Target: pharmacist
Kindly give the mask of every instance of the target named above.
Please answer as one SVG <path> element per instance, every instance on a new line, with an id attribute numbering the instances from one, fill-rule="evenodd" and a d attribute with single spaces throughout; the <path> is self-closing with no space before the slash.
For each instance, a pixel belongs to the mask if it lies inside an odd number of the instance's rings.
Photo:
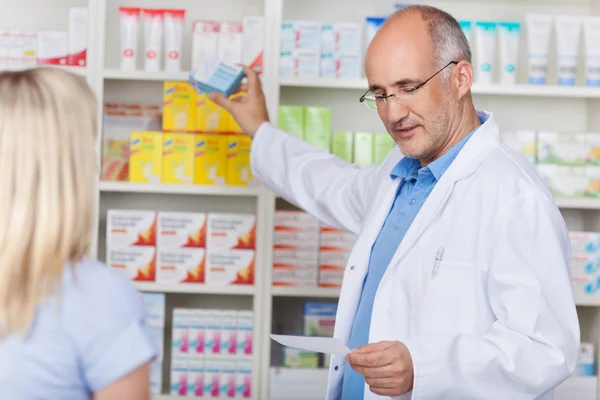
<path id="1" fill-rule="evenodd" d="M 410 6 L 391 17 L 372 40 L 364 62 L 369 89 L 360 102 L 374 107 L 397 146 L 381 164 L 357 168 L 278 129 L 269 121 L 258 77 L 248 68 L 247 95 L 235 102 L 216 96 L 215 100 L 230 112 L 246 132 L 254 138 L 251 159 L 253 173 L 267 187 L 331 225 L 360 234 L 347 264 L 336 317 L 335 336 L 354 350 L 346 357 L 332 357 L 326 399 L 511 400 L 553 398 L 553 389 L 569 376 L 576 364 L 579 342 L 579 328 L 570 280 L 570 249 L 567 229 L 552 196 L 532 165 L 502 142 L 493 114 L 475 110 L 470 90 L 474 76 L 468 44 L 456 20 L 436 8 Z"/>

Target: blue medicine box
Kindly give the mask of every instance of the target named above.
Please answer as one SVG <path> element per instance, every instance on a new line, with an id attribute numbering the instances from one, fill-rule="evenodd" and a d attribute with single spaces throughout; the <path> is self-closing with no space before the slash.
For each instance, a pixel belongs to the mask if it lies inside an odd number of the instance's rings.
<path id="1" fill-rule="evenodd" d="M 205 82 L 198 79 L 193 71 L 190 75 L 190 85 L 196 89 L 200 93 L 219 92 L 228 98 L 238 86 L 244 77 L 244 73 L 242 68 L 237 66 L 219 62 L 215 67 Z"/>

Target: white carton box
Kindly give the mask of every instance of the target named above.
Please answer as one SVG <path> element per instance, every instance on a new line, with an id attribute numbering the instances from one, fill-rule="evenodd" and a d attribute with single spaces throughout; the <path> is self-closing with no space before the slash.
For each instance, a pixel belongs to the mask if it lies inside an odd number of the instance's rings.
<path id="1" fill-rule="evenodd" d="M 274 249 L 282 250 L 305 251 L 309 251 L 318 252 L 319 248 L 319 234 L 311 232 L 296 232 L 276 231 L 274 234 Z"/>
<path id="2" fill-rule="evenodd" d="M 208 216 L 208 233 L 207 244 L 209 251 L 225 250 L 232 249 L 255 249 L 256 245 L 256 216 L 249 214 L 226 214 L 210 213 Z"/>
<path id="3" fill-rule="evenodd" d="M 205 352 L 205 327 L 207 319 L 207 311 L 202 309 L 190 309 L 189 312 L 188 325 L 189 347 L 189 355 L 193 358 L 201 358 Z"/>
<path id="4" fill-rule="evenodd" d="M 37 60 L 37 55 L 38 37 L 37 32 L 31 31 L 25 31 L 22 36 L 22 49 L 23 53 L 21 59 L 23 64 L 30 65 L 36 64 Z"/>
<path id="5" fill-rule="evenodd" d="M 582 342 L 580 345 L 579 354 L 576 366 L 574 373 L 575 376 L 587 376 L 589 377 L 594 376 L 595 363 L 594 348 L 594 344 Z"/>
<path id="6" fill-rule="evenodd" d="M 336 78 L 346 78 L 350 79 L 355 78 L 360 78 L 362 69 L 362 58 L 360 53 L 337 53 L 335 60 L 337 68 L 336 73 Z"/>
<path id="7" fill-rule="evenodd" d="M 192 42 L 192 70 L 196 71 L 196 75 L 203 81 L 208 80 L 210 73 L 214 68 L 218 59 L 219 29 L 219 23 L 212 21 L 197 21 L 193 23 Z"/>
<path id="8" fill-rule="evenodd" d="M 243 31 L 243 25 L 239 22 L 221 22 L 220 27 L 218 45 L 218 60 L 223 63 L 228 64 L 236 64 L 242 62 Z"/>
<path id="9" fill-rule="evenodd" d="M 180 358 L 188 357 L 189 353 L 189 328 L 190 310 L 183 308 L 173 308 L 171 348 L 171 357 Z"/>
<path id="10" fill-rule="evenodd" d="M 155 265 L 156 255 L 156 251 L 154 247 L 146 246 L 127 246 L 123 247 L 107 248 L 107 265 L 123 272 L 130 280 L 139 281 L 154 282 L 156 277 Z"/>
<path id="11" fill-rule="evenodd" d="M 236 344 L 237 348 L 236 353 L 239 356 L 251 356 L 253 352 L 253 315 L 252 311 L 245 311 L 241 310 L 237 311 L 236 320 L 236 329 L 237 333 Z"/>
<path id="12" fill-rule="evenodd" d="M 205 279 L 205 265 L 206 253 L 205 249 L 199 248 L 188 248 L 184 249 L 164 250 L 157 250 L 156 282 L 167 284 L 190 283 L 204 283 Z"/>
<path id="13" fill-rule="evenodd" d="M 0 29 L 0 64 L 8 64 L 9 60 L 8 57 L 10 45 L 10 38 L 8 30 Z"/>
<path id="14" fill-rule="evenodd" d="M 203 380 L 204 384 L 204 397 L 220 397 L 220 368 L 221 370 L 220 358 L 217 356 L 212 356 L 204 358 L 204 376 Z"/>
<path id="15" fill-rule="evenodd" d="M 294 76 L 299 77 L 319 77 L 320 71 L 320 52 L 316 50 L 304 49 L 298 49 L 294 51 L 294 61 L 295 67 Z"/>
<path id="16" fill-rule="evenodd" d="M 68 52 L 67 63 L 68 65 L 73 66 L 86 67 L 88 32 L 88 12 L 87 8 L 71 8 L 69 12 Z"/>
<path id="17" fill-rule="evenodd" d="M 278 210 L 275 214 L 275 231 L 281 231 L 305 230 L 318 232 L 320 225 L 319 220 L 306 212 L 298 211 L 284 211 Z"/>
<path id="18" fill-rule="evenodd" d="M 590 146 L 587 142 L 585 133 L 573 133 L 561 132 L 539 131 L 537 141 L 537 161 L 541 164 L 552 164 L 576 166 L 582 166 L 586 165 L 586 160 L 590 150 Z"/>
<path id="19" fill-rule="evenodd" d="M 570 231 L 569 234 L 572 252 L 573 254 L 578 253 L 595 253 L 600 250 L 600 233 L 594 232 L 584 232 Z"/>
<path id="20" fill-rule="evenodd" d="M 188 361 L 187 382 L 187 397 L 203 397 L 204 391 L 204 360 L 201 358 L 193 358 Z"/>
<path id="21" fill-rule="evenodd" d="M 231 398 L 235 397 L 236 389 L 236 381 L 235 377 L 236 367 L 236 358 L 232 357 L 221 357 L 219 360 L 219 385 L 220 387 L 219 394 L 221 398 Z"/>
<path id="22" fill-rule="evenodd" d="M 288 20 L 283 20 L 281 28 L 281 40 L 280 47 L 281 51 L 289 51 L 291 55 L 291 53 L 296 47 L 296 37 L 294 21 Z"/>
<path id="23" fill-rule="evenodd" d="M 168 250 L 184 248 L 206 248 L 206 213 L 167 212 L 159 212 L 157 223 L 157 245 L 160 250 Z"/>
<path id="24" fill-rule="evenodd" d="M 237 338 L 237 315 L 235 310 L 222 310 L 220 315 L 221 337 L 221 355 L 226 356 L 232 356 L 236 354 L 237 346 L 236 342 Z"/>
<path id="25" fill-rule="evenodd" d="M 107 215 L 107 246 L 111 247 L 140 246 L 156 246 L 156 212 L 152 211 L 130 210 L 108 210 Z"/>
<path id="26" fill-rule="evenodd" d="M 255 250 L 210 250 L 207 257 L 206 283 L 210 285 L 254 284 L 254 266 Z"/>
<path id="27" fill-rule="evenodd" d="M 589 253 L 572 253 L 572 276 L 581 276 L 588 275 L 595 276 L 600 269 L 600 262 L 598 255 Z"/>
<path id="28" fill-rule="evenodd" d="M 236 389 L 236 393 L 235 397 L 239 399 L 241 398 L 248 399 L 252 397 L 251 383 L 252 381 L 252 358 L 237 358 L 236 363 L 236 371 L 235 375 L 236 383 L 235 382 Z"/>
<path id="29" fill-rule="evenodd" d="M 220 315 L 221 311 L 217 309 L 206 310 L 203 316 L 204 320 L 204 333 L 205 345 L 204 352 L 206 356 L 213 355 L 219 355 L 221 352 L 221 336 Z"/>
<path id="30" fill-rule="evenodd" d="M 299 20 L 293 22 L 294 26 L 295 49 L 300 50 L 307 50 L 319 53 L 320 49 L 321 23 L 316 21 L 309 21 Z"/>
<path id="31" fill-rule="evenodd" d="M 586 169 L 591 168 L 598 168 L 596 167 L 572 167 L 553 164 L 539 164 L 536 166 L 539 174 L 545 181 L 552 193 L 557 197 L 567 197 L 571 198 L 576 197 L 584 197 L 589 190 L 591 180 L 587 173 Z"/>
<path id="32" fill-rule="evenodd" d="M 501 133 L 502 140 L 510 147 L 525 157 L 529 161 L 535 164 L 537 151 L 536 148 L 536 131 L 532 130 L 517 130 L 513 131 L 509 131 Z"/>
<path id="33" fill-rule="evenodd" d="M 37 64 L 63 65 L 67 65 L 68 51 L 68 33 L 61 31 L 40 31 L 38 34 L 38 43 L 37 47 L 38 53 Z"/>
<path id="34" fill-rule="evenodd" d="M 19 30 L 15 29 L 8 30 L 8 51 L 7 56 L 9 64 L 21 64 L 23 61 L 23 56 L 24 52 L 23 45 L 23 32 Z"/>
<path id="35" fill-rule="evenodd" d="M 188 368 L 188 360 L 179 358 L 172 358 L 171 364 L 170 375 L 170 394 L 178 396 L 187 396 Z"/>
<path id="36" fill-rule="evenodd" d="M 153 361 L 150 367 L 150 388 L 151 394 L 160 394 L 162 387 L 162 370 L 163 366 L 162 362 L 158 361 Z"/>
<path id="37" fill-rule="evenodd" d="M 251 67 L 259 74 L 261 74 L 263 70 L 263 58 L 265 38 L 265 18 L 262 16 L 246 16 L 243 20 L 243 39 L 242 62 L 243 64 Z"/>
<path id="38" fill-rule="evenodd" d="M 294 50 L 281 50 L 280 55 L 280 77 L 291 77 L 295 76 L 295 67 Z"/>
<path id="39" fill-rule="evenodd" d="M 339 53 L 353 53 L 360 54 L 362 50 L 362 36 L 363 34 L 361 25 L 356 23 L 328 23 L 322 24 L 321 31 L 321 51 L 326 52 Z"/>

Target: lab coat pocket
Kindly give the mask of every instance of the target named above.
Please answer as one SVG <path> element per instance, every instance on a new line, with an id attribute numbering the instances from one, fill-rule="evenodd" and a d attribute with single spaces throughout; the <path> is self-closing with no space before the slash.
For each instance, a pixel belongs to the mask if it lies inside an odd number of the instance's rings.
<path id="1" fill-rule="evenodd" d="M 418 315 L 421 320 L 419 324 L 422 333 L 471 332 L 475 325 L 475 318 L 477 306 L 476 267 L 474 263 L 455 262 L 446 260 L 433 263 L 430 268 L 425 269 L 423 277 L 423 285 L 422 300 L 420 305 L 421 311 Z"/>

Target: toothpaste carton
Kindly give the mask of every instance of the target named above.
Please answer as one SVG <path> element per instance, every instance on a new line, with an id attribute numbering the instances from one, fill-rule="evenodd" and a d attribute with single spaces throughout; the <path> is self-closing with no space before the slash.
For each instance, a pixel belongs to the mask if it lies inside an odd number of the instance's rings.
<path id="1" fill-rule="evenodd" d="M 204 320 L 204 336 L 205 344 L 204 351 L 205 355 L 219 355 L 221 352 L 221 334 L 220 317 L 221 311 L 216 309 L 204 310 L 203 316 Z"/>
<path id="2" fill-rule="evenodd" d="M 37 50 L 37 64 L 60 65 L 67 65 L 68 53 L 69 46 L 68 39 L 68 33 L 64 31 L 39 31 L 37 37 L 38 37 Z M 23 47 L 22 38 L 19 31 L 18 47 L 12 47 L 21 59 L 23 52 Z M 12 57 L 9 49 L 9 62 Z"/>
<path id="3" fill-rule="evenodd" d="M 353 159 L 353 132 L 333 132 L 332 137 L 331 149 L 331 153 L 336 156 L 349 163 L 352 163 Z"/>
<path id="4" fill-rule="evenodd" d="M 237 316 L 235 310 L 222 310 L 220 315 L 221 337 L 221 355 L 226 356 L 231 355 L 235 355 L 237 347 L 236 341 L 237 337 Z"/>
<path id="5" fill-rule="evenodd" d="M 195 137 L 196 144 L 195 161 L 195 184 L 212 185 L 223 185 L 226 183 L 227 169 L 227 155 L 228 137 L 225 135 L 211 134 L 197 134 Z"/>
<path id="6" fill-rule="evenodd" d="M 263 59 L 265 36 L 265 18 L 262 16 L 246 16 L 243 20 L 243 39 L 242 64 L 246 65 L 250 67 L 259 74 L 261 74 L 263 70 Z"/>
<path id="7" fill-rule="evenodd" d="M 377 133 L 373 135 L 373 157 L 372 161 L 376 164 L 382 163 L 388 155 L 394 148 L 396 144 L 392 137 L 387 133 Z"/>
<path id="8" fill-rule="evenodd" d="M 79 8 L 71 8 L 69 11 L 69 22 L 68 45 L 67 65 L 74 66 L 85 67 L 86 65 L 87 46 L 88 38 L 88 9 L 83 7 Z"/>
<path id="9" fill-rule="evenodd" d="M 168 250 L 158 249 L 157 264 L 156 282 L 167 284 L 190 283 L 204 283 L 205 279 L 205 268 L 206 250 L 202 248 L 184 248 Z"/>
<path id="10" fill-rule="evenodd" d="M 253 176 L 250 164 L 250 152 L 252 144 L 252 139 L 244 134 L 233 134 L 228 136 L 227 171 L 226 184 L 234 186 L 255 186 L 257 183 Z"/>
<path id="11" fill-rule="evenodd" d="M 197 76 L 203 80 L 208 79 L 209 75 L 214 63 L 218 58 L 219 23 L 212 21 L 196 21 L 193 23 L 192 38 L 192 70 L 196 71 Z"/>
<path id="12" fill-rule="evenodd" d="M 252 371 L 253 367 L 251 358 L 237 358 L 236 363 L 236 371 L 235 375 L 236 383 L 235 382 L 236 390 L 236 398 L 248 399 L 252 397 Z"/>
<path id="13" fill-rule="evenodd" d="M 223 213 L 208 213 L 208 233 L 207 244 L 210 251 L 217 250 L 244 249 L 256 249 L 256 216 L 251 214 Z"/>
<path id="14" fill-rule="evenodd" d="M 253 352 L 252 346 L 253 340 L 252 333 L 253 335 L 253 315 L 252 311 L 237 311 L 236 320 L 236 331 L 237 329 L 236 346 L 237 347 L 236 354 L 239 356 L 251 356 Z"/>
<path id="15" fill-rule="evenodd" d="M 129 182 L 157 184 L 161 182 L 163 149 L 163 137 L 162 132 L 132 132 L 130 136 L 129 151 L 130 151 L 129 170 Z"/>
<path id="16" fill-rule="evenodd" d="M 329 108 L 312 106 L 307 106 L 305 109 L 305 125 L 304 129 L 305 135 L 305 140 L 310 144 L 318 148 L 329 151 L 331 140 L 331 111 Z"/>
<path id="17" fill-rule="evenodd" d="M 280 105 L 278 109 L 278 127 L 283 131 L 294 135 L 304 140 L 304 106 L 290 105 Z"/>
<path id="18" fill-rule="evenodd" d="M 337 305 L 333 303 L 315 302 L 305 302 L 304 317 L 304 335 L 309 336 L 333 336 L 333 329 L 335 324 L 335 320 L 337 308 Z"/>
<path id="19" fill-rule="evenodd" d="M 165 133 L 163 136 L 163 148 L 162 177 L 161 182 L 171 184 L 194 184 L 194 171 L 195 139 L 193 135 L 185 134 Z"/>
<path id="20" fill-rule="evenodd" d="M 240 63 L 242 60 L 242 48 L 244 43 L 243 38 L 243 24 L 240 22 L 221 22 L 219 30 L 218 49 L 218 60 L 224 64 L 233 65 Z"/>
<path id="21" fill-rule="evenodd" d="M 355 132 L 354 137 L 354 154 L 353 159 L 354 163 L 361 167 L 369 165 L 373 163 L 373 151 L 374 153 L 373 144 L 373 134 L 368 132 Z"/>
<path id="22" fill-rule="evenodd" d="M 189 337 L 189 353 L 192 358 L 201 358 L 205 353 L 205 332 L 208 314 L 207 310 L 199 309 L 193 309 L 189 311 L 188 335 Z"/>
<path id="23" fill-rule="evenodd" d="M 236 359 L 231 357 L 221 357 L 219 360 L 219 393 L 220 397 L 225 398 L 234 398 L 236 393 L 236 381 L 235 377 L 236 369 Z"/>
<path id="24" fill-rule="evenodd" d="M 204 397 L 220 397 L 220 371 L 221 365 L 219 357 L 211 356 L 213 357 L 206 357 L 204 360 Z"/>
<path id="25" fill-rule="evenodd" d="M 107 213 L 107 246 L 113 248 L 117 247 L 138 246 L 156 246 L 156 238 L 157 216 L 156 211 L 131 210 L 118 210 L 110 209 Z"/>
<path id="26" fill-rule="evenodd" d="M 572 253 L 595 253 L 600 250 L 600 233 L 594 232 L 577 232 L 573 231 L 568 233 L 569 234 Z"/>
<path id="27" fill-rule="evenodd" d="M 196 129 L 196 91 L 188 82 L 165 81 L 163 88 L 163 119 L 162 130 L 166 132 L 194 132 Z"/>
<path id="28" fill-rule="evenodd" d="M 207 264 L 206 283 L 212 285 L 236 285 L 241 284 L 250 285 L 254 284 L 255 250 L 209 250 Z"/>
<path id="29" fill-rule="evenodd" d="M 158 229 L 157 245 L 160 250 L 166 250 L 186 248 L 206 248 L 207 213 L 169 212 L 159 212 L 157 221 Z"/>
<path id="30" fill-rule="evenodd" d="M 173 311 L 171 348 L 171 358 L 187 358 L 189 354 L 189 323 L 190 313 L 188 309 L 180 308 L 174 308 Z"/>
<path id="31" fill-rule="evenodd" d="M 186 396 L 188 391 L 188 360 L 180 358 L 173 358 L 171 363 L 170 378 L 170 394 L 180 396 Z"/>
<path id="32" fill-rule="evenodd" d="M 154 247 L 148 246 L 127 246 L 123 247 L 109 247 L 107 251 L 107 265 L 123 272 L 125 276 L 134 281 L 154 282 L 156 277 L 156 251 Z"/>
<path id="33" fill-rule="evenodd" d="M 200 358 L 196 358 L 188 360 L 187 381 L 187 397 L 202 397 L 204 393 L 204 360 Z"/>

